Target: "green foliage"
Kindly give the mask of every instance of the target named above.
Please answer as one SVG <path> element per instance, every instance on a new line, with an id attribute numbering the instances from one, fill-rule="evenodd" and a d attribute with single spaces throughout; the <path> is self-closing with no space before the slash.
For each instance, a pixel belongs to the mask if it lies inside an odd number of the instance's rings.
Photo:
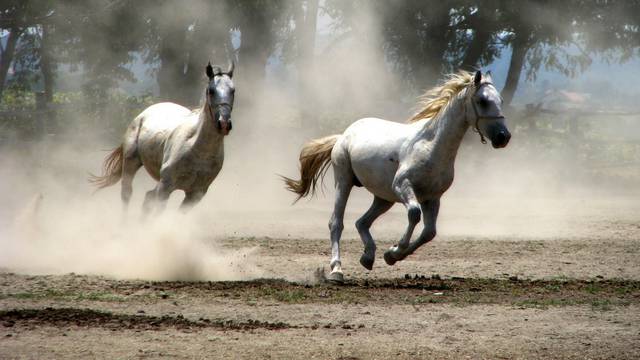
<path id="1" fill-rule="evenodd" d="M 136 53 L 143 53 L 149 64 L 159 65 L 159 80 L 168 72 L 175 87 L 183 89 L 180 78 L 185 78 L 186 84 L 200 74 L 201 59 L 213 53 L 219 62 L 232 50 L 229 29 L 240 29 L 243 39 L 238 55 L 245 64 L 258 60 L 263 67 L 267 57 L 275 51 L 277 42 L 282 41 L 282 56 L 291 61 L 300 55 L 300 35 L 297 29 L 307 2 L 265 0 L 208 2 L 189 0 L 189 4 L 168 1 L 130 0 L 114 2 L 110 0 L 82 0 L 54 1 L 39 0 L 15 1 L 5 2 L 0 12 L 9 18 L 16 17 L 22 19 L 26 28 L 16 57 L 21 66 L 15 80 L 24 83 L 38 82 L 39 49 L 42 45 L 41 26 L 45 23 L 52 25 L 51 44 L 58 62 L 82 68 L 86 78 L 84 90 L 89 96 L 100 97 L 121 80 L 136 81 L 128 66 Z M 637 54 L 640 42 L 639 25 L 640 3 L 628 1 L 593 2 L 578 0 L 556 2 L 507 0 L 501 1 L 456 0 L 444 2 L 405 1 L 395 2 L 343 1 L 327 0 L 320 12 L 334 18 L 333 30 L 366 41 L 371 37 L 360 18 L 364 10 L 379 18 L 385 43 L 381 44 L 393 67 L 401 71 L 418 90 L 435 81 L 443 70 L 452 71 L 463 65 L 491 62 L 504 48 L 512 45 L 515 33 L 527 37 L 527 76 L 532 80 L 541 68 L 556 70 L 573 77 L 588 67 L 594 54 L 600 54 L 613 61 L 625 61 Z"/>
<path id="2" fill-rule="evenodd" d="M 2 93 L 2 99 L 0 99 L 0 111 L 23 109 L 31 109 L 35 107 L 35 96 L 34 92 L 21 89 L 17 87 L 10 87 Z"/>
<path id="3" fill-rule="evenodd" d="M 271 298 L 279 302 L 290 303 L 300 303 L 304 301 L 307 297 L 305 292 L 301 289 L 291 289 L 293 290 L 285 289 L 277 289 L 265 288 L 260 296 L 264 297 Z"/>
<path id="4" fill-rule="evenodd" d="M 63 133 L 69 131 L 88 134 L 103 133 L 115 139 L 119 138 L 130 121 L 147 107 L 158 101 L 152 95 L 148 94 L 134 96 L 114 91 L 98 101 L 88 97 L 81 91 L 76 92 L 58 92 L 54 94 L 52 103 L 49 107 L 53 114 L 55 123 L 49 125 L 48 131 L 55 133 Z M 0 128 L 6 131 L 15 131 L 23 137 L 30 137 L 37 133 L 37 122 L 42 115 L 35 110 L 35 97 L 34 92 L 11 88 L 3 93 L 0 107 L 0 111 L 9 111 L 13 115 L 0 118 Z"/>

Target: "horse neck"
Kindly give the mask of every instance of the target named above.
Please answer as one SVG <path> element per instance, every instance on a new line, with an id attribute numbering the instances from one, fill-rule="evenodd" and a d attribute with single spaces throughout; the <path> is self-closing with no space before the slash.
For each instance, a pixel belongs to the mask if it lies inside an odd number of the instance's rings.
<path id="1" fill-rule="evenodd" d="M 461 143 L 468 127 L 465 111 L 465 95 L 463 91 L 456 96 L 442 113 L 432 120 L 427 120 L 425 124 L 417 136 L 431 139 L 433 146 L 433 152 L 453 161 L 456 156 Z"/>
<path id="2" fill-rule="evenodd" d="M 211 110 L 206 100 L 199 114 L 195 137 L 194 148 L 196 148 L 205 151 L 212 151 L 221 146 L 223 143 L 224 136 L 219 133 L 215 126 L 215 123 L 212 117 Z"/>

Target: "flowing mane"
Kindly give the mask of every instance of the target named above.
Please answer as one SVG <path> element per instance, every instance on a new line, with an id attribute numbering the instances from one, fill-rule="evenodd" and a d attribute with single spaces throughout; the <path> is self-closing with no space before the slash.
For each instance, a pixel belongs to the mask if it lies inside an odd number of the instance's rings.
<path id="1" fill-rule="evenodd" d="M 459 71 L 458 73 L 450 74 L 445 77 L 445 81 L 440 85 L 433 88 L 424 93 L 419 99 L 418 106 L 421 110 L 414 114 L 407 122 L 412 123 L 424 119 L 432 118 L 439 114 L 454 97 L 461 91 L 470 85 L 473 86 L 473 73 L 465 71 Z"/>

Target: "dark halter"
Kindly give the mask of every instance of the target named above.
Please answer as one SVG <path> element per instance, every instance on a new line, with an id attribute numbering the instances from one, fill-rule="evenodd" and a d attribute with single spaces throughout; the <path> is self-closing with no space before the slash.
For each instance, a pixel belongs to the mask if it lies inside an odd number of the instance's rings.
<path id="1" fill-rule="evenodd" d="M 208 111 L 212 121 L 216 121 L 212 108 L 214 105 L 217 108 L 223 106 L 229 106 L 230 109 L 233 109 L 232 105 L 226 102 L 214 104 L 213 106 L 212 105 L 210 101 L 209 96 L 210 92 L 208 87 L 206 90 L 206 97 L 205 95 Z"/>
<path id="2" fill-rule="evenodd" d="M 474 102 L 472 98 L 471 102 L 474 113 L 476 117 L 474 131 L 478 133 L 480 135 L 481 141 L 482 144 L 486 144 L 487 142 L 484 136 L 480 130 L 478 124 L 479 120 L 482 119 L 502 119 L 506 118 L 502 115 L 496 116 L 480 116 L 475 101 Z M 493 83 L 489 82 L 485 82 L 480 84 L 476 90 L 475 89 L 474 95 L 485 85 L 493 85 Z"/>

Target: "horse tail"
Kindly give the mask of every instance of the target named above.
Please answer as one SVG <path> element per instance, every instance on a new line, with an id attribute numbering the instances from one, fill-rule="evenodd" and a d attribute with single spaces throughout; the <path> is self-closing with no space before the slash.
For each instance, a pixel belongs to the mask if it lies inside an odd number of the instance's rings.
<path id="1" fill-rule="evenodd" d="M 104 160 L 101 176 L 90 174 L 88 181 L 92 184 L 97 187 L 97 190 L 116 184 L 122 178 L 123 158 L 123 147 L 121 144 L 119 147 L 114 149 Z"/>
<path id="2" fill-rule="evenodd" d="M 310 194 L 313 195 L 316 191 L 318 181 L 321 180 L 328 169 L 331 159 L 331 152 L 340 135 L 332 135 L 326 137 L 312 140 L 305 144 L 302 149 L 299 157 L 300 165 L 300 180 L 295 180 L 282 176 L 288 190 L 298 195 L 296 201 Z"/>

